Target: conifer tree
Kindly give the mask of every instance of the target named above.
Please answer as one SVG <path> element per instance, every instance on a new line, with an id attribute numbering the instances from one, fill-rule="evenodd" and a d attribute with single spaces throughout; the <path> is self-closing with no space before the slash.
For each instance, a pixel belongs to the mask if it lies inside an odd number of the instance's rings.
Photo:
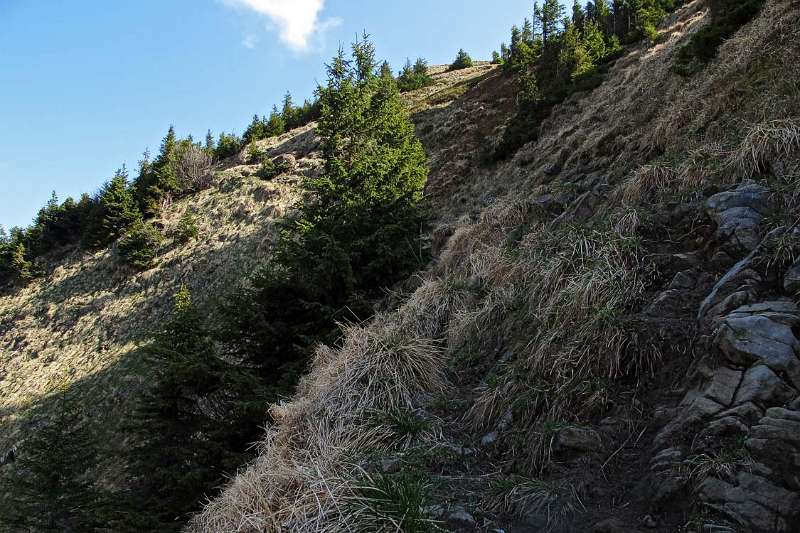
<path id="1" fill-rule="evenodd" d="M 533 27 L 531 21 L 525 17 L 520 37 L 522 41 L 532 46 L 534 40 Z"/>
<path id="2" fill-rule="evenodd" d="M 193 302 L 189 291 L 184 287 L 176 294 L 173 313 L 147 349 L 147 359 L 154 374 L 154 385 L 145 394 L 136 410 L 129 428 L 137 440 L 127 458 L 129 475 L 133 486 L 129 499 L 130 510 L 126 520 L 132 530 L 179 531 L 192 513 L 197 511 L 208 496 L 248 458 L 248 446 L 257 439 L 264 410 L 264 402 L 258 383 L 246 370 L 228 363 L 216 355 L 201 314 Z"/>
<path id="3" fill-rule="evenodd" d="M 558 0 L 544 0 L 541 10 L 540 21 L 543 41 L 545 48 L 554 46 L 555 38 L 558 33 L 558 26 L 562 19 L 564 9 L 561 5 Z"/>
<path id="4" fill-rule="evenodd" d="M 503 62 L 508 62 L 511 58 L 511 54 L 509 49 L 506 43 L 501 43 L 500 50 L 500 56 Z"/>
<path id="5" fill-rule="evenodd" d="M 276 106 L 274 105 L 266 126 L 266 132 L 269 137 L 277 136 L 283 134 L 286 130 L 286 123 L 281 113 L 280 114 Z"/>
<path id="6" fill-rule="evenodd" d="M 29 281 L 32 277 L 32 263 L 27 258 L 26 248 L 22 242 L 17 242 L 13 247 L 11 252 L 10 265 L 12 275 L 18 280 L 24 282 Z"/>
<path id="7" fill-rule="evenodd" d="M 381 65 L 380 72 L 380 76 L 383 77 L 393 77 L 393 74 L 392 69 L 388 61 L 384 61 Z"/>
<path id="8" fill-rule="evenodd" d="M 448 69 L 452 71 L 473 67 L 473 60 L 469 55 L 464 49 L 460 49 L 455 59 Z"/>
<path id="9" fill-rule="evenodd" d="M 119 252 L 121 256 L 127 263 L 135 268 L 143 270 L 152 266 L 155 260 L 159 246 L 163 240 L 161 233 L 149 222 L 139 219 L 132 223 L 119 242 Z"/>
<path id="10" fill-rule="evenodd" d="M 96 450 L 91 434 L 87 432 L 77 396 L 62 388 L 54 397 L 55 411 L 46 422 L 30 433 L 16 454 L 14 462 L 5 467 L 6 471 L 0 481 L 0 529 L 4 525 L 13 531 L 72 532 L 89 532 L 103 526 L 100 516 L 102 511 L 101 493 L 86 475 L 88 470 L 94 466 L 96 458 Z M 7 496 L 6 500 L 1 499 L 3 494 Z"/>
<path id="11" fill-rule="evenodd" d="M 296 376 L 316 343 L 335 341 L 338 320 L 369 316 L 371 299 L 380 296 L 382 290 L 415 269 L 422 258 L 408 251 L 420 249 L 418 238 L 424 215 L 418 207 L 427 174 L 426 156 L 403 105 L 396 82 L 392 78 L 378 75 L 374 49 L 366 39 L 353 44 L 352 60 L 346 58 L 343 50 L 330 62 L 327 84 L 317 90 L 321 109 L 318 131 L 323 141 L 324 170 L 321 177 L 305 181 L 309 199 L 298 206 L 298 216 L 287 223 L 273 259 L 251 281 L 251 288 L 232 299 L 228 315 L 234 319 L 224 337 L 236 340 L 231 347 L 236 355 L 259 366 L 266 379 L 277 374 Z"/>
<path id="12" fill-rule="evenodd" d="M 209 129 L 206 136 L 204 148 L 208 154 L 213 155 L 215 147 L 215 140 L 212 133 L 210 129 Z"/>
<path id="13" fill-rule="evenodd" d="M 228 134 L 224 132 L 221 132 L 215 149 L 214 158 L 219 161 L 237 155 L 242 149 L 242 141 L 235 133 Z"/>
<path id="14" fill-rule="evenodd" d="M 428 64 L 426 60 L 419 57 L 412 66 L 410 59 L 406 59 L 406 63 L 397 80 L 398 88 L 403 91 L 415 90 L 429 85 L 433 83 L 433 79 L 428 73 Z M 383 77 L 383 71 L 380 76 Z"/>
<path id="15" fill-rule="evenodd" d="M 87 242 L 92 247 L 101 248 L 109 244 L 122 235 L 129 226 L 141 218 L 141 214 L 137 206 L 128 183 L 128 175 L 124 165 L 110 181 L 106 183 L 99 194 L 95 210 L 92 216 L 92 223 L 88 229 Z"/>
<path id="16" fill-rule="evenodd" d="M 139 205 L 141 212 L 148 216 L 155 216 L 160 212 L 162 201 L 168 195 L 178 193 L 180 188 L 177 172 L 177 160 L 179 143 L 175 131 L 174 126 L 170 126 L 169 130 L 162 141 L 159 153 L 153 161 L 143 168 L 134 185 L 136 199 Z"/>
<path id="17" fill-rule="evenodd" d="M 287 91 L 284 96 L 282 106 L 281 115 L 284 122 L 287 130 L 293 129 L 295 126 L 295 108 L 292 97 L 291 93 Z"/>
<path id="18" fill-rule="evenodd" d="M 586 18 L 586 13 L 582 5 L 579 0 L 574 0 L 572 11 L 572 15 L 571 19 L 572 23 L 579 31 L 583 31 Z"/>
<path id="19" fill-rule="evenodd" d="M 243 136 L 243 142 L 246 144 L 263 139 L 267 137 L 266 130 L 266 120 L 261 118 L 256 114 L 247 128 Z"/>

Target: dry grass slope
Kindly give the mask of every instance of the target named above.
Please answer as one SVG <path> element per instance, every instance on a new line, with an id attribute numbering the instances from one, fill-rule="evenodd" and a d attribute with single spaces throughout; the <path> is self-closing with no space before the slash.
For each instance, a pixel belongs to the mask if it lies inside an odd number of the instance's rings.
<path id="1" fill-rule="evenodd" d="M 653 200 L 674 198 L 710 183 L 733 183 L 768 163 L 775 168 L 797 163 L 798 72 L 797 4 L 788 0 L 771 0 L 760 17 L 723 46 L 718 59 L 689 83 L 669 70 L 674 53 L 706 19 L 705 3 L 697 0 L 684 7 L 661 28 L 667 39 L 653 47 L 642 45 L 617 62 L 603 86 L 565 101 L 542 127 L 540 140 L 522 149 L 512 161 L 484 171 L 436 163 L 465 138 L 449 134 L 433 156 L 434 198 L 441 191 L 490 191 L 498 195 L 466 206 L 445 206 L 441 230 L 450 237 L 436 263 L 421 278 L 420 286 L 395 311 L 381 314 L 367 324 L 346 327 L 340 347 L 320 347 L 313 367 L 292 402 L 272 407 L 277 423 L 269 429 L 259 457 L 192 521 L 192 532 L 319 531 L 363 530 L 396 531 L 400 525 L 389 515 L 376 520 L 363 486 L 372 483 L 364 462 L 391 452 L 401 435 L 369 414 L 375 410 L 420 408 L 423 398 L 462 394 L 472 403 L 457 416 L 478 435 L 512 419 L 514 439 L 507 450 L 530 475 L 487 495 L 480 507 L 496 513 L 535 508 L 555 517 L 581 510 L 580 500 L 570 485 L 534 479 L 548 464 L 557 429 L 582 424 L 603 411 L 618 380 L 627 379 L 634 389 L 659 365 L 660 352 L 639 315 L 651 295 L 652 269 L 640 243 L 644 214 L 638 207 Z M 463 116 L 460 105 L 478 111 L 479 91 L 493 83 L 491 76 L 457 99 L 445 116 L 448 128 L 492 115 Z M 491 361 L 489 373 L 464 388 L 457 381 L 467 380 L 464 356 Z M 542 198 L 559 198 L 575 191 L 582 193 L 563 216 L 553 221 Z M 787 72 L 785 84 L 770 83 L 766 72 Z M 418 124 L 425 139 L 430 121 L 421 110 Z M 442 435 L 429 437 L 428 446 L 445 446 Z M 511 355 L 493 360 L 499 345 Z M 564 170 L 544 172 L 554 162 Z M 477 136 L 490 143 L 490 132 Z"/>

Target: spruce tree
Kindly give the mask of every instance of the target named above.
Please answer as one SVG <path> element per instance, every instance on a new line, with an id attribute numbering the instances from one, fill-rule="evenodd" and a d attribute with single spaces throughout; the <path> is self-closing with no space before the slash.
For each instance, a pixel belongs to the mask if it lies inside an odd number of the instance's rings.
<path id="1" fill-rule="evenodd" d="M 214 154 L 214 158 L 219 161 L 238 155 L 242 148 L 242 140 L 235 134 L 228 134 L 221 131 Z"/>
<path id="2" fill-rule="evenodd" d="M 200 312 L 193 302 L 188 290 L 183 288 L 176 294 L 173 313 L 146 349 L 146 358 L 153 374 L 153 385 L 144 395 L 132 418 L 129 429 L 135 438 L 133 449 L 125 456 L 132 487 L 128 500 L 129 510 L 125 520 L 132 531 L 150 530 L 162 532 L 179 531 L 192 513 L 198 511 L 209 496 L 250 457 L 249 445 L 257 440 L 264 415 L 264 402 L 258 382 L 244 369 L 228 362 L 217 356 Z"/>
<path id="3" fill-rule="evenodd" d="M 282 135 L 286 130 L 286 123 L 282 115 L 278 110 L 277 106 L 273 106 L 271 113 L 266 125 L 266 130 L 267 136 L 272 137 Z"/>
<path id="4" fill-rule="evenodd" d="M 473 67 L 473 60 L 469 55 L 464 49 L 460 49 L 455 59 L 449 68 L 450 71 L 463 69 Z"/>
<path id="5" fill-rule="evenodd" d="M 162 141 L 159 153 L 153 161 L 143 168 L 135 183 L 135 195 L 141 212 L 148 216 L 155 216 L 160 212 L 163 199 L 169 195 L 179 193 L 180 189 L 177 171 L 177 162 L 179 142 L 176 135 L 174 126 L 170 126 L 166 135 Z"/>
<path id="6" fill-rule="evenodd" d="M 558 33 L 558 26 L 562 19 L 564 9 L 561 5 L 558 0 L 544 0 L 541 10 L 540 20 L 543 42 L 546 49 L 553 46 L 555 42 L 555 38 Z"/>
<path id="7" fill-rule="evenodd" d="M 586 18 L 586 13 L 582 5 L 579 0 L 574 0 L 572 11 L 572 23 L 579 31 L 583 31 Z"/>
<path id="8" fill-rule="evenodd" d="M 384 61 L 381 65 L 380 70 L 380 76 L 383 77 L 393 77 L 393 74 L 392 69 L 388 61 Z M 410 63 L 409 59 L 406 63 Z"/>
<path id="9" fill-rule="evenodd" d="M 92 222 L 88 228 L 87 243 L 90 247 L 101 248 L 108 245 L 119 237 L 135 222 L 141 219 L 141 215 L 128 183 L 128 174 L 124 167 L 117 171 L 112 179 L 104 185 L 99 194 L 96 204 L 95 211 L 92 215 Z"/>
<path id="10" fill-rule="evenodd" d="M 266 129 L 266 119 L 261 119 L 258 115 L 254 115 L 253 119 L 247 128 L 243 136 L 243 142 L 246 144 L 263 139 L 268 137 Z"/>
<path id="11" fill-rule="evenodd" d="M 24 282 L 28 281 L 33 277 L 32 272 L 32 263 L 28 260 L 25 245 L 21 242 L 17 242 L 12 249 L 10 261 L 11 274 L 19 281 Z"/>
<path id="12" fill-rule="evenodd" d="M 141 219 L 138 219 L 132 223 L 129 228 L 120 239 L 118 248 L 120 255 L 125 262 L 137 269 L 144 270 L 153 266 L 158 250 L 159 246 L 163 240 L 161 233 L 152 224 Z"/>
<path id="13" fill-rule="evenodd" d="M 215 140 L 212 133 L 210 129 L 209 129 L 206 136 L 204 148 L 208 154 L 213 155 L 215 147 Z"/>
<path id="14" fill-rule="evenodd" d="M 81 414 L 82 407 L 76 395 L 62 388 L 51 400 L 54 405 L 54 411 L 45 422 L 32 431 L 16 453 L 14 462 L 3 468 L 7 471 L 0 479 L 0 526 L 6 526 L 12 531 L 90 532 L 102 526 L 102 494 L 93 484 L 88 474 L 96 461 L 96 452 L 94 443 Z"/>
<path id="15" fill-rule="evenodd" d="M 293 129 L 299 125 L 296 122 L 296 110 L 291 93 L 287 91 L 284 96 L 282 105 L 281 114 L 286 129 L 289 130 Z"/>
<path id="16" fill-rule="evenodd" d="M 341 50 L 328 67 L 328 82 L 317 90 L 322 114 L 317 130 L 323 141 L 324 170 L 320 178 L 306 180 L 307 200 L 299 204 L 297 217 L 287 222 L 274 257 L 229 304 L 227 315 L 233 319 L 223 337 L 234 340 L 231 346 L 236 355 L 260 367 L 266 380 L 278 374 L 297 377 L 317 342 L 335 342 L 338 320 L 369 317 L 372 301 L 382 295 L 383 290 L 416 269 L 424 258 L 410 251 L 420 250 L 419 236 L 424 217 L 419 205 L 427 175 L 427 159 L 407 114 L 394 79 L 378 75 L 373 46 L 366 39 L 353 44 L 352 61 Z"/>

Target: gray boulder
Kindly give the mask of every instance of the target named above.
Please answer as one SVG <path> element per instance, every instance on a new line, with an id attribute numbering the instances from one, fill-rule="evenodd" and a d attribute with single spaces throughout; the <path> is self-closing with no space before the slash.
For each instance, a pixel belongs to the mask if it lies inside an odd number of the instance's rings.
<path id="1" fill-rule="evenodd" d="M 739 309 L 725 318 L 716 333 L 716 342 L 729 361 L 737 365 L 748 367 L 755 364 L 763 364 L 776 373 L 784 373 L 788 378 L 795 389 L 800 388 L 800 362 L 796 354 L 800 353 L 800 343 L 794 335 L 790 323 L 796 315 L 746 307 Z M 781 302 L 774 302 L 777 309 L 783 309 Z"/>
<path id="2" fill-rule="evenodd" d="M 747 370 L 738 389 L 733 403 L 737 405 L 751 402 L 766 405 L 780 405 L 794 398 L 797 392 L 786 384 L 778 375 L 765 365 L 757 365 Z"/>
<path id="3" fill-rule="evenodd" d="M 713 322 L 719 317 L 743 305 L 754 302 L 756 298 L 756 289 L 763 279 L 753 267 L 755 253 L 746 257 L 731 268 L 715 285 L 711 291 L 701 304 L 698 314 L 698 319 Z"/>
<path id="4" fill-rule="evenodd" d="M 748 252 L 754 250 L 761 241 L 761 224 L 765 215 L 771 210 L 769 189 L 747 179 L 735 189 L 717 194 L 708 199 L 706 207 L 709 215 L 718 224 L 717 237 L 727 245 L 731 250 Z"/>
<path id="5" fill-rule="evenodd" d="M 784 288 L 788 293 L 793 294 L 800 293 L 800 260 L 798 260 L 788 270 L 784 277 Z"/>
<path id="6" fill-rule="evenodd" d="M 714 478 L 707 478 L 699 487 L 699 497 L 711 507 L 735 521 L 758 531 L 791 532 L 800 511 L 800 495 L 776 485 L 764 478 L 748 472 L 739 472 L 734 482 L 729 482 Z"/>

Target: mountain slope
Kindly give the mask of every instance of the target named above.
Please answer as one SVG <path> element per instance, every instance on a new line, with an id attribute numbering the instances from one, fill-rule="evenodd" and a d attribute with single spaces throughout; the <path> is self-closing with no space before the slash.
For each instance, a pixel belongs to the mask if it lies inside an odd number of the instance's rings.
<path id="1" fill-rule="evenodd" d="M 640 45 L 616 62 L 600 88 L 568 98 L 541 126 L 541 137 L 518 152 L 512 160 L 492 168 L 480 166 L 480 144 L 493 142 L 514 94 L 498 73 L 490 74 L 444 110 L 421 114 L 420 135 L 434 147 L 429 191 L 441 217 L 433 239 L 439 257 L 399 304 L 365 324 L 347 327 L 340 345 L 320 348 L 293 401 L 271 407 L 276 424 L 268 429 L 259 458 L 194 520 L 194 531 L 260 531 L 425 530 L 436 524 L 451 530 L 666 531 L 793 531 L 800 527 L 800 486 L 793 474 L 799 441 L 798 323 L 796 274 L 798 253 L 796 224 L 800 144 L 798 132 L 798 3 L 770 0 L 759 17 L 723 45 L 717 58 L 688 81 L 669 70 L 676 52 L 708 19 L 706 3 L 694 0 L 679 10 L 662 27 L 666 40 L 654 46 Z"/>
<path id="2" fill-rule="evenodd" d="M 157 264 L 141 273 L 127 266 L 119 256 L 115 246 L 96 253 L 74 250 L 59 251 L 46 267 L 46 275 L 0 298 L 0 468 L 11 450 L 24 453 L 25 438 L 49 419 L 58 405 L 57 394 L 65 389 L 76 394 L 85 410 L 86 431 L 105 450 L 99 480 L 115 489 L 126 485 L 116 454 L 124 455 L 127 444 L 123 428 L 150 377 L 141 347 L 149 342 L 155 330 L 172 311 L 174 294 L 183 286 L 188 288 L 212 325 L 217 321 L 221 302 L 270 256 L 278 234 L 277 224 L 298 201 L 301 177 L 319 175 L 321 164 L 319 140 L 313 123 L 280 136 L 259 141 L 257 146 L 273 158 L 280 157 L 290 170 L 268 181 L 256 176 L 259 166 L 247 163 L 246 151 L 214 166 L 211 187 L 168 205 L 156 223 L 167 238 L 158 253 Z M 460 83 L 469 83 L 492 68 L 483 62 L 474 68 L 447 74 L 440 67 L 427 94 L 409 96 L 428 109 L 426 97 L 435 97 L 442 106 L 458 96 Z M 194 212 L 199 223 L 199 236 L 185 244 L 178 244 L 175 234 L 180 219 L 185 212 Z"/>

